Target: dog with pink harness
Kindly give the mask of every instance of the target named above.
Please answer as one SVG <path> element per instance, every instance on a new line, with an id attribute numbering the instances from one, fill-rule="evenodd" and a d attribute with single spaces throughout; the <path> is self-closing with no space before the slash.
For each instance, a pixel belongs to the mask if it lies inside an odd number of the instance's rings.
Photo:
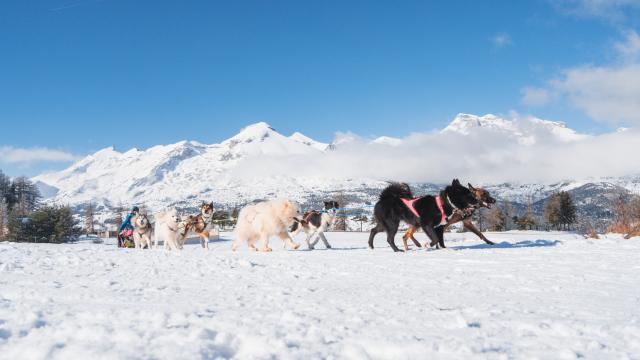
<path id="1" fill-rule="evenodd" d="M 431 241 L 430 246 L 438 245 L 443 248 L 445 247 L 443 237 L 444 229 L 449 220 L 455 213 L 460 211 L 464 212 L 471 208 L 478 206 L 478 201 L 469 189 L 461 184 L 458 179 L 454 179 L 451 184 L 441 191 L 438 196 L 427 195 L 422 197 L 414 197 L 408 184 L 404 183 L 392 183 L 382 191 L 379 199 L 374 208 L 374 217 L 377 225 L 371 230 L 369 238 L 369 248 L 374 249 L 373 240 L 376 234 L 386 231 L 388 244 L 396 253 L 401 251 L 395 244 L 394 240 L 401 220 L 412 226 L 422 228 Z"/>

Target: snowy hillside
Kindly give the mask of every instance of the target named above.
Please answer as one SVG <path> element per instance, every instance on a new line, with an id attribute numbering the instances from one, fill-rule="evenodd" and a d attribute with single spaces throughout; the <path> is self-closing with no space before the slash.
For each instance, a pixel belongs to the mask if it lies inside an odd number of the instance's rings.
<path id="1" fill-rule="evenodd" d="M 74 204 L 92 202 L 109 207 L 121 203 L 127 205 L 133 203 L 144 204 L 152 208 L 162 208 L 169 205 L 196 203 L 202 199 L 213 199 L 217 203 L 230 204 L 247 202 L 280 194 L 298 199 L 303 191 L 321 191 L 327 188 L 348 190 L 362 187 L 361 183 L 353 184 L 349 181 L 333 180 L 329 177 L 300 178 L 290 173 L 277 177 L 265 178 L 256 174 L 252 176 L 233 174 L 236 167 L 245 160 L 258 160 L 262 157 L 295 156 L 320 156 L 327 145 L 313 140 L 299 133 L 287 137 L 280 134 L 263 121 L 246 127 L 233 137 L 218 144 L 208 145 L 190 141 L 184 141 L 174 144 L 157 146 L 144 150 L 132 149 L 123 153 L 111 148 L 104 149 L 79 161 L 67 169 L 59 172 L 39 175 L 33 179 L 48 188 L 47 194 L 56 194 L 51 200 Z M 367 185 L 376 186 L 376 182 L 369 181 Z"/>
<path id="2" fill-rule="evenodd" d="M 595 200 L 600 215 L 607 216 L 611 196 L 600 196 L 619 192 L 637 193 L 640 189 L 640 177 L 628 173 L 624 176 L 579 178 L 560 181 L 527 181 L 493 182 L 501 173 L 529 178 L 552 173 L 557 177 L 580 160 L 572 156 L 572 152 L 581 153 L 591 147 L 584 143 L 593 137 L 568 129 L 563 123 L 530 117 L 508 119 L 489 114 L 482 116 L 458 114 L 448 126 L 439 132 L 427 134 L 412 134 L 404 138 L 382 136 L 366 139 L 352 133 L 338 133 L 330 144 L 317 141 L 298 132 L 286 137 L 263 121 L 246 127 L 236 135 L 218 144 L 204 144 L 192 141 L 183 141 L 168 145 L 160 145 L 144 150 L 132 149 L 122 153 L 108 147 L 88 156 L 60 172 L 42 174 L 34 178 L 50 201 L 80 206 L 91 201 L 102 211 L 118 205 L 143 204 L 152 209 L 160 209 L 170 206 L 191 207 L 203 200 L 211 200 L 218 204 L 236 206 L 259 199 L 285 196 L 313 206 L 322 200 L 342 194 L 353 204 L 372 203 L 387 180 L 402 180 L 415 184 L 417 195 L 437 190 L 453 177 L 461 177 L 477 185 L 485 185 L 497 199 L 523 204 L 541 202 L 554 191 L 565 190 L 579 193 L 578 203 L 592 206 Z M 555 169 L 543 170 L 551 161 L 548 155 L 562 153 L 575 160 L 559 161 Z M 590 167 L 575 166 L 589 174 Z M 631 132 L 617 132 L 618 136 L 628 136 Z M 557 144 L 569 144 L 557 152 Z"/>
<path id="3" fill-rule="evenodd" d="M 640 353 L 640 314 L 638 310 L 640 268 L 637 263 L 640 241 L 609 237 L 593 241 L 571 234 L 544 232 L 487 233 L 498 245 L 486 246 L 472 235 L 446 234 L 449 251 L 417 250 L 395 255 L 380 235 L 373 251 L 366 248 L 367 233 L 332 233 L 326 234 L 334 249 L 283 251 L 278 239 L 272 239 L 273 253 L 249 253 L 244 246 L 236 253 L 231 253 L 228 233 L 207 252 L 192 244 L 180 253 L 152 250 L 117 249 L 113 245 L 0 243 L 0 359 L 469 359 L 636 359 Z"/>

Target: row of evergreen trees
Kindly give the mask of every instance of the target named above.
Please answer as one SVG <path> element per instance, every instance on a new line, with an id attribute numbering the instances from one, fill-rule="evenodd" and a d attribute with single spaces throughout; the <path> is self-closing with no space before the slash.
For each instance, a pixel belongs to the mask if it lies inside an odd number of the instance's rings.
<path id="1" fill-rule="evenodd" d="M 53 242 L 58 243 L 70 240 L 79 234 L 79 229 L 76 224 L 71 208 L 67 206 L 49 205 L 40 204 L 41 196 L 37 186 L 25 177 L 10 178 L 0 171 L 0 241 L 5 240 L 20 242 Z"/>
<path id="2" fill-rule="evenodd" d="M 572 230 L 577 221 L 577 208 L 571 196 L 567 191 L 556 192 L 551 194 L 544 207 L 544 212 L 542 217 L 537 217 L 531 203 L 527 206 L 525 210 L 519 214 L 515 214 L 513 208 L 508 202 L 501 205 L 494 205 L 491 209 L 478 211 L 474 215 L 474 220 L 481 230 L 498 231 L 506 231 L 515 229 L 522 230 Z"/>

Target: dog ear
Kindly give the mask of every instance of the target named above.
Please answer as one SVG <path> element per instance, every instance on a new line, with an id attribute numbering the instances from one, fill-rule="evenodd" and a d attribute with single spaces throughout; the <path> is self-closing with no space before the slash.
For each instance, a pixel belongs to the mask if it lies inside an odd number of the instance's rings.
<path id="1" fill-rule="evenodd" d="M 476 187 L 475 189 L 469 182 L 468 185 L 469 190 L 474 191 L 476 191 Z"/>
<path id="2" fill-rule="evenodd" d="M 209 206 L 210 206 L 212 210 L 214 206 L 213 207 L 213 202 L 210 202 Z"/>

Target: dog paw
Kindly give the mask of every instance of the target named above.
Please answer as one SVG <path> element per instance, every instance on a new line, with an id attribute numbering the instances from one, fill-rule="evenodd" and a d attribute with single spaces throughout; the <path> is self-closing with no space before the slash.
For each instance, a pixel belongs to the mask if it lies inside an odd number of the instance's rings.
<path id="1" fill-rule="evenodd" d="M 327 245 L 326 247 L 327 249 L 331 249 L 333 247 L 331 245 Z"/>
<path id="2" fill-rule="evenodd" d="M 293 249 L 295 250 L 299 248 L 300 246 L 300 244 L 294 243 L 292 246 Z"/>
<path id="3" fill-rule="evenodd" d="M 260 251 L 267 252 L 271 252 L 272 250 L 272 248 L 267 247 L 265 248 L 264 248 Z"/>

